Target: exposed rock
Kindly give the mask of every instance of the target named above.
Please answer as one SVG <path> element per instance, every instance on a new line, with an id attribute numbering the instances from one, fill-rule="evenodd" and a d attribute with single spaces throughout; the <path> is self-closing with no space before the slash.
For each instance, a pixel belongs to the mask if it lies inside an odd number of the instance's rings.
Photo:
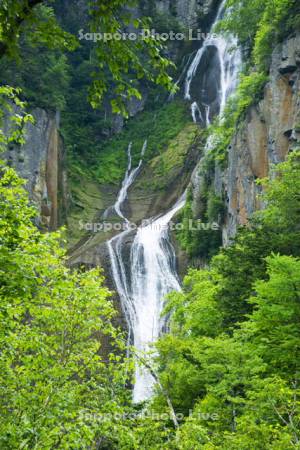
<path id="1" fill-rule="evenodd" d="M 235 136 L 228 152 L 228 169 L 222 176 L 228 204 L 228 210 L 223 231 L 224 244 L 228 244 L 229 240 L 234 236 L 238 225 L 246 224 L 253 212 L 263 206 L 258 198 L 262 188 L 256 184 L 256 179 L 268 176 L 271 164 L 277 164 L 284 160 L 289 151 L 293 150 L 299 141 L 299 131 L 300 103 L 299 99 L 300 83 L 300 34 L 297 34 L 276 47 L 273 53 L 270 74 L 270 80 L 265 89 L 264 97 L 258 106 L 250 108 L 243 126 Z"/>
<path id="2" fill-rule="evenodd" d="M 279 68 L 279 72 L 283 74 L 290 73 L 294 72 L 300 64 L 300 50 L 298 46 L 299 44 L 299 37 L 296 36 L 287 40 L 281 46 L 276 49 L 274 53 L 274 56 L 278 61 L 280 57 L 281 59 Z"/>
<path id="3" fill-rule="evenodd" d="M 156 0 L 156 7 L 158 12 L 162 14 L 171 14 L 175 15 L 179 22 L 186 28 L 198 28 L 200 19 L 203 24 L 204 21 L 209 22 L 211 19 L 211 15 L 214 11 L 215 7 L 218 3 L 218 0 Z"/>
<path id="4" fill-rule="evenodd" d="M 27 123 L 24 132 L 25 144 L 21 146 L 16 145 L 9 148 L 5 155 L 9 164 L 15 168 L 20 176 L 26 180 L 26 188 L 28 191 L 31 199 L 37 207 L 40 213 L 38 219 L 38 225 L 49 230 L 54 230 L 65 221 L 67 198 L 67 183 L 64 159 L 65 159 L 63 142 L 59 134 L 59 116 L 48 113 L 41 109 L 36 109 L 32 112 L 35 122 L 34 124 Z M 4 129 L 8 132 L 11 123 L 8 116 L 4 125 Z"/>
<path id="5" fill-rule="evenodd" d="M 187 125 L 169 145 L 165 152 L 155 158 L 143 167 L 139 177 L 132 187 L 129 192 L 127 207 L 127 217 L 130 217 L 131 221 L 138 224 L 143 219 L 150 218 L 167 211 L 174 205 L 188 184 L 190 179 L 191 174 L 199 157 L 197 126 L 193 123 Z"/>

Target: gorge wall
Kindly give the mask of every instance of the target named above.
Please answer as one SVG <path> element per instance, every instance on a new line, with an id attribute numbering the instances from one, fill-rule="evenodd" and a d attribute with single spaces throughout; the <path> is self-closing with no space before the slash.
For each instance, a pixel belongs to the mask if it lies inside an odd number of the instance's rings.
<path id="1" fill-rule="evenodd" d="M 226 161 L 222 166 L 216 162 L 213 169 L 207 167 L 207 157 L 202 157 L 192 178 L 193 206 L 193 218 L 207 220 L 207 189 L 223 202 L 222 212 L 219 216 L 219 222 L 222 226 L 222 235 L 223 245 L 227 246 L 236 233 L 238 227 L 246 225 L 254 212 L 264 207 L 260 196 L 262 189 L 257 180 L 269 176 L 271 167 L 285 160 L 288 153 L 299 147 L 300 133 L 300 34 L 298 33 L 286 39 L 274 49 L 270 66 L 269 78 L 260 101 L 249 108 L 245 117 L 239 124 L 227 150 Z M 210 178 L 209 185 L 206 178 Z M 195 264 L 201 264 L 200 260 Z"/>
<path id="2" fill-rule="evenodd" d="M 34 119 L 34 123 L 27 123 L 24 130 L 25 143 L 21 146 L 11 144 L 5 155 L 7 162 L 16 169 L 18 173 L 26 182 L 25 186 L 33 203 L 37 208 L 38 212 L 37 225 L 42 228 L 51 231 L 56 229 L 63 224 L 66 220 L 68 198 L 67 177 L 64 145 L 59 132 L 59 115 L 50 113 L 38 108 L 32 111 L 32 115 Z M 5 129 L 9 130 L 9 118 L 6 119 Z"/>
<path id="3" fill-rule="evenodd" d="M 215 176 L 215 188 L 217 192 L 223 189 L 225 193 L 227 211 L 223 231 L 224 244 L 228 244 L 229 240 L 234 236 L 238 225 L 245 225 L 255 210 L 263 207 L 259 199 L 261 187 L 256 184 L 256 179 L 268 176 L 271 165 L 283 161 L 289 152 L 299 146 L 300 134 L 300 34 L 298 33 L 277 46 L 273 53 L 270 71 L 270 78 L 265 88 L 263 98 L 257 105 L 250 107 L 245 121 L 235 136 L 228 150 L 228 167 L 222 175 L 217 169 Z"/>

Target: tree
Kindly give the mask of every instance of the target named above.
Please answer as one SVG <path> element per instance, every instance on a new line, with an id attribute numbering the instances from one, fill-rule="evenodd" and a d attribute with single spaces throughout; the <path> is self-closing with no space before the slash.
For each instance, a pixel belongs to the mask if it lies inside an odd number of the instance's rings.
<path id="1" fill-rule="evenodd" d="M 28 194 L 23 187 L 24 181 L 20 179 L 14 170 L 1 163 L 0 192 L 0 338 L 0 447 L 5 449 L 100 448 L 119 448 L 134 440 L 123 414 L 131 411 L 130 392 L 125 387 L 131 378 L 132 364 L 124 355 L 125 340 L 121 332 L 113 326 L 115 311 L 109 298 L 111 293 L 103 286 L 103 277 L 100 270 L 71 270 L 66 267 L 66 256 L 62 246 L 62 237 L 60 233 L 41 233 L 32 222 L 37 212 L 29 203 Z M 11 108 L 12 136 L 0 132 L 1 145 L 23 143 L 22 124 L 32 118 L 22 110 L 23 104 L 17 97 L 15 91 L 9 88 L 0 88 L 2 105 Z M 13 114 L 13 104 L 18 106 L 18 114 Z"/>
<path id="2" fill-rule="evenodd" d="M 0 408 L 1 412 L 0 429 L 0 446 L 7 449 L 18 448 L 93 448 L 98 439 L 110 441 L 113 449 L 122 438 L 122 420 L 119 424 L 118 434 L 114 431 L 114 413 L 123 413 L 130 394 L 124 387 L 130 373 L 128 363 L 121 356 L 124 348 L 122 335 L 111 325 L 115 312 L 109 299 L 109 292 L 102 286 L 103 278 L 99 270 L 71 272 L 65 265 L 64 252 L 61 247 L 58 234 L 41 234 L 31 222 L 35 211 L 28 204 L 28 197 L 22 186 L 22 182 L 13 169 L 2 168 L 2 175 L 0 181 L 0 205 L 1 209 L 0 230 L 0 287 L 0 313 L 1 381 Z M 105 349 L 105 336 L 109 337 L 115 352 Z M 101 414 L 108 418 L 111 413 L 112 419 L 100 421 Z"/>
<path id="3" fill-rule="evenodd" d="M 115 34 L 122 36 L 123 32 L 131 28 L 138 34 L 141 28 L 149 29 L 149 23 L 144 19 L 134 18 L 132 11 L 135 1 L 127 2 L 123 0 L 98 0 L 89 5 L 88 11 L 89 23 L 89 33 L 95 44 L 91 52 L 91 57 L 96 64 L 93 74 L 93 81 L 91 86 L 90 97 L 91 104 L 96 108 L 109 88 L 114 94 L 112 101 L 113 112 L 123 112 L 126 116 L 126 99 L 133 97 L 141 98 L 136 80 L 143 78 L 172 89 L 172 81 L 166 70 L 172 63 L 162 56 L 163 47 L 160 41 L 152 37 L 138 38 L 134 40 L 113 38 Z M 74 50 L 79 44 L 78 36 L 73 35 L 65 31 L 59 26 L 53 10 L 42 0 L 25 0 L 18 2 L 11 0 L 4 0 L 0 6 L 0 57 L 7 55 L 16 59 L 18 52 L 18 46 L 23 35 L 27 35 L 35 45 L 45 45 L 52 49 Z M 101 38 L 99 32 L 112 37 L 108 39 Z"/>
<path id="4" fill-rule="evenodd" d="M 299 3 L 295 0 L 269 0 L 262 2 L 259 0 L 228 0 L 227 5 L 230 9 L 230 14 L 226 15 L 219 28 L 236 35 L 242 44 L 246 44 L 251 48 L 253 61 L 261 71 L 268 71 L 270 56 L 275 45 L 281 40 L 299 27 L 300 13 Z"/>

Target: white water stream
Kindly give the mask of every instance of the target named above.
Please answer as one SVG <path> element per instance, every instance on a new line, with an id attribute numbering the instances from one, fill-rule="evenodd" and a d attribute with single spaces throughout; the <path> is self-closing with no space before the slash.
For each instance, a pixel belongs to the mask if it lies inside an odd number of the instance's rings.
<path id="1" fill-rule="evenodd" d="M 130 260 L 130 274 L 127 270 L 122 252 L 126 240 L 132 232 L 128 220 L 124 215 L 121 209 L 127 197 L 128 190 L 135 179 L 141 166 L 147 143 L 145 141 L 141 154 L 141 160 L 136 168 L 132 170 L 131 145 L 130 143 L 127 151 L 128 157 L 128 167 L 115 204 L 113 208 L 121 219 L 128 224 L 128 228 L 107 242 L 115 285 L 120 297 L 129 328 L 129 334 L 137 351 L 141 353 L 149 350 L 149 344 L 156 341 L 164 325 L 164 321 L 161 317 L 164 296 L 171 291 L 181 289 L 176 271 L 176 260 L 175 253 L 168 236 L 168 224 L 177 211 L 183 207 L 185 200 L 185 194 L 181 197 L 171 210 L 165 214 L 149 221 L 149 223 L 139 227 L 131 247 Z M 133 392 L 133 401 L 138 402 L 144 400 L 151 395 L 154 381 L 150 373 L 137 365 L 136 372 L 136 381 Z"/>
<path id="2" fill-rule="evenodd" d="M 139 228 L 133 243 L 131 251 L 131 264 L 132 296 L 134 313 L 133 332 L 133 342 L 136 349 L 140 352 L 146 352 L 149 348 L 149 344 L 155 342 L 158 338 L 166 321 L 161 316 L 165 296 L 170 292 L 176 290 L 180 290 L 180 285 L 176 270 L 176 258 L 174 249 L 169 239 L 169 223 L 174 215 L 184 206 L 185 200 L 184 194 L 169 212 L 154 220 L 148 225 Z M 144 400 L 151 395 L 154 380 L 149 372 L 141 367 L 137 367 L 136 372 L 136 380 L 133 393 L 133 401 L 138 402 Z"/>
<path id="3" fill-rule="evenodd" d="M 147 145 L 145 141 L 141 154 L 140 162 L 136 168 L 132 170 L 131 149 L 131 143 L 128 148 L 128 167 L 115 205 L 112 207 L 125 224 L 129 225 L 127 229 L 107 242 L 109 251 L 113 276 L 116 288 L 119 294 L 128 325 L 130 340 L 138 352 L 148 351 L 150 344 L 156 341 L 163 329 L 165 322 L 161 315 L 166 294 L 174 290 L 180 290 L 180 285 L 176 271 L 176 259 L 173 247 L 169 239 L 168 226 L 173 216 L 183 207 L 185 201 L 184 194 L 167 213 L 151 220 L 148 224 L 139 227 L 132 243 L 130 241 L 132 231 L 126 218 L 122 209 L 127 197 L 128 190 L 138 174 Z M 185 82 L 185 98 L 191 100 L 191 86 L 206 49 L 210 46 L 215 46 L 218 55 L 220 71 L 219 109 L 220 115 L 224 110 L 227 98 L 236 88 L 238 81 L 238 73 L 241 63 L 241 54 L 233 37 L 218 36 L 207 38 L 188 67 Z M 137 367 L 133 396 L 134 403 L 151 397 L 154 381 L 150 373 L 142 367 Z M 193 121 L 197 122 L 202 118 L 201 111 L 196 101 L 192 101 L 191 108 Z M 221 5 L 212 29 L 224 15 L 225 0 Z M 206 125 L 210 125 L 210 105 L 205 104 L 205 119 Z M 124 249 L 127 245 L 131 245 L 130 260 L 124 256 Z"/>
<path id="4" fill-rule="evenodd" d="M 216 26 L 224 16 L 226 0 L 223 0 L 211 29 L 201 48 L 197 52 L 187 71 L 185 83 L 185 97 L 187 100 L 191 100 L 191 85 L 195 77 L 202 60 L 203 56 L 209 47 L 214 47 L 217 51 L 220 67 L 220 84 L 219 95 L 220 115 L 223 113 L 228 97 L 233 93 L 237 86 L 238 82 L 238 76 L 241 64 L 241 52 L 236 38 L 230 35 L 226 36 L 226 37 L 220 34 L 217 35 L 213 32 Z M 195 101 L 191 105 L 193 121 L 194 119 L 194 112 L 196 109 L 201 110 Z M 206 118 L 206 123 L 210 122 L 209 114 Z"/>

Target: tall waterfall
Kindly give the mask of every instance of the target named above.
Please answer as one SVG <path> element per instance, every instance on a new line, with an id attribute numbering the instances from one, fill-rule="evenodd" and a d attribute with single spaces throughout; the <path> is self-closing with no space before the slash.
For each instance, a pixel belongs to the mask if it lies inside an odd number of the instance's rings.
<path id="1" fill-rule="evenodd" d="M 104 216 L 107 216 L 109 211 L 114 210 L 117 214 L 128 226 L 124 231 L 111 239 L 107 242 L 110 258 L 113 276 L 116 287 L 121 300 L 126 319 L 131 331 L 134 318 L 133 308 L 133 304 L 131 300 L 129 283 L 127 277 L 122 251 L 124 239 L 126 238 L 131 231 L 128 220 L 124 215 L 122 211 L 122 207 L 127 197 L 128 190 L 136 178 L 141 167 L 146 149 L 147 145 L 147 141 L 145 141 L 141 151 L 141 157 L 138 166 L 132 170 L 132 157 L 131 155 L 132 143 L 129 144 L 127 152 L 128 158 L 128 165 L 123 182 L 115 203 L 112 207 L 105 211 Z"/>
<path id="2" fill-rule="evenodd" d="M 163 329 L 164 321 L 161 317 L 163 306 L 163 301 L 166 295 L 171 291 L 176 290 L 180 290 L 180 286 L 176 271 L 176 258 L 174 249 L 169 240 L 168 231 L 168 225 L 173 216 L 184 206 L 185 200 L 184 194 L 170 211 L 154 220 L 148 225 L 139 228 L 132 246 L 131 255 L 131 269 L 132 289 L 131 293 L 132 297 L 134 312 L 134 321 L 132 325 L 133 335 L 133 342 L 136 349 L 140 351 L 145 351 L 149 349 L 149 343 L 156 341 Z M 151 374 L 146 370 L 141 367 L 137 367 L 136 372 L 136 380 L 133 393 L 133 401 L 138 402 L 144 400 L 150 396 L 152 392 L 153 380 Z"/>
<path id="3" fill-rule="evenodd" d="M 133 344 L 139 353 L 149 350 L 149 343 L 156 341 L 160 334 L 164 324 L 161 314 L 165 295 L 171 291 L 181 289 L 176 271 L 176 258 L 174 249 L 168 238 L 168 224 L 177 211 L 183 207 L 185 200 L 185 194 L 181 197 L 171 210 L 165 214 L 151 220 L 139 227 L 131 248 L 130 259 L 130 274 L 127 273 L 123 254 L 124 242 L 132 231 L 127 218 L 123 214 L 122 207 L 127 197 L 128 190 L 138 173 L 147 144 L 145 142 L 141 154 L 141 160 L 136 168 L 132 170 L 131 143 L 128 148 L 128 167 L 119 193 L 116 202 L 113 207 L 120 218 L 128 224 L 128 228 L 107 242 L 114 281 L 122 303 L 123 310 L 125 314 Z M 136 367 L 136 381 L 133 392 L 133 401 L 138 402 L 144 400 L 151 395 L 154 381 L 150 373 L 144 368 Z"/>
<path id="4" fill-rule="evenodd" d="M 131 340 L 138 352 L 143 352 L 148 350 L 151 343 L 155 342 L 163 330 L 164 322 L 161 316 L 165 295 L 173 290 L 180 290 L 180 285 L 176 271 L 176 261 L 174 249 L 169 239 L 169 224 L 173 216 L 183 207 L 185 200 L 183 195 L 177 202 L 170 211 L 143 224 L 138 228 L 131 247 L 129 263 L 124 254 L 125 244 L 130 244 L 130 232 L 129 223 L 123 212 L 123 207 L 127 197 L 128 190 L 139 172 L 146 146 L 146 142 L 141 153 L 141 160 L 136 168 L 132 170 L 131 151 L 131 143 L 128 149 L 128 167 L 116 202 L 113 208 L 120 218 L 129 225 L 127 229 L 107 242 L 110 256 L 112 271 L 116 288 L 119 294 L 128 325 Z M 232 36 L 211 36 L 206 39 L 203 45 L 197 52 L 186 68 L 185 90 L 184 97 L 191 102 L 192 119 L 196 122 L 203 121 L 206 125 L 210 124 L 212 112 L 211 104 L 205 103 L 198 105 L 191 92 L 191 87 L 206 51 L 213 46 L 218 56 L 218 72 L 219 86 L 217 94 L 218 102 L 218 113 L 222 114 L 228 97 L 236 88 L 238 80 L 238 71 L 241 64 L 241 54 L 236 41 Z M 136 403 L 151 397 L 154 381 L 150 373 L 141 367 L 136 368 L 136 379 L 133 391 L 133 399 Z M 224 15 L 225 0 L 221 5 L 211 31 Z"/>

